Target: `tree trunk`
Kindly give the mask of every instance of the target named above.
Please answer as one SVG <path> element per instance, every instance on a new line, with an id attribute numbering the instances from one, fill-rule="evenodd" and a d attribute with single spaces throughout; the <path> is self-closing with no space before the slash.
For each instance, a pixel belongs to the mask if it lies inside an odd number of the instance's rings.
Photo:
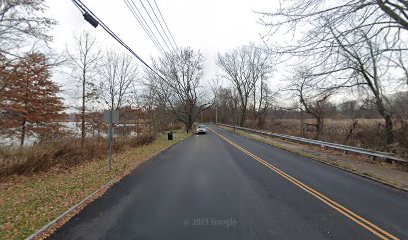
<path id="1" fill-rule="evenodd" d="M 185 126 L 186 133 L 188 134 L 192 128 L 192 124 L 190 123 L 186 123 Z"/>
<path id="2" fill-rule="evenodd" d="M 393 129 L 393 125 L 391 113 L 387 112 L 385 107 L 382 101 L 382 100 L 377 98 L 376 104 L 378 111 L 383 117 L 385 121 L 385 132 L 386 144 L 389 145 L 393 143 L 394 141 Z"/>
<path id="3" fill-rule="evenodd" d="M 393 143 L 394 141 L 393 128 L 393 124 L 392 119 L 390 114 L 386 114 L 384 118 L 385 120 L 385 127 L 386 141 L 387 145 L 389 145 Z"/>
<path id="4" fill-rule="evenodd" d="M 259 129 L 263 129 L 265 124 L 265 119 L 266 117 L 262 115 L 258 116 L 258 123 L 257 125 Z"/>
<path id="5" fill-rule="evenodd" d="M 26 120 L 24 119 L 21 126 L 21 135 L 20 142 L 20 146 L 23 147 L 25 139 L 26 127 Z"/>
<path id="6" fill-rule="evenodd" d="M 194 113 L 193 114 L 191 110 L 190 109 L 190 113 L 192 113 L 191 115 L 188 115 L 186 123 L 186 131 L 188 134 L 191 129 L 192 131 L 192 126 L 193 126 L 195 118 L 196 120 L 198 113 L 197 114 L 197 115 L 192 116 Z M 189 108 L 192 109 L 194 107 Z M 194 117 L 194 120 L 193 119 Z"/>
<path id="7" fill-rule="evenodd" d="M 358 120 L 354 119 L 354 117 L 353 117 L 351 126 L 350 127 L 347 135 L 346 136 L 345 140 L 343 144 L 346 144 L 351 137 L 352 135 L 355 131 L 355 130 L 358 126 Z"/>
<path id="8" fill-rule="evenodd" d="M 315 139 L 318 140 L 320 139 L 321 134 L 323 131 L 323 119 L 320 117 L 316 118 L 317 121 L 316 126 L 316 134 Z"/>
<path id="9" fill-rule="evenodd" d="M 304 112 L 305 111 L 301 110 L 301 136 L 304 137 L 305 137 L 305 127 L 304 116 Z"/>
<path id="10" fill-rule="evenodd" d="M 240 127 L 244 127 L 244 125 L 246 118 L 246 107 L 244 107 L 241 111 L 241 112 Z"/>

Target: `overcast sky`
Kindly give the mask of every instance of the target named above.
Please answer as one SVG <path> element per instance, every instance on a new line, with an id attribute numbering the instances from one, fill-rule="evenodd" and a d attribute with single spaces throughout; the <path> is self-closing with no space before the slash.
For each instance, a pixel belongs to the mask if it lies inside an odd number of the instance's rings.
<path id="1" fill-rule="evenodd" d="M 183 47 L 189 46 L 196 50 L 201 51 L 206 58 L 204 84 L 215 78 L 217 72 L 216 59 L 218 53 L 223 53 L 239 46 L 247 44 L 251 41 L 260 43 L 260 36 L 266 33 L 268 29 L 258 23 L 260 16 L 254 11 L 267 12 L 274 12 L 279 6 L 279 1 L 265 0 L 208 0 L 204 1 L 184 0 L 156 0 L 166 22 L 169 27 L 178 46 Z M 159 52 L 144 31 L 125 4 L 125 0 L 81 0 L 126 43 L 147 62 L 151 63 L 151 57 L 159 57 Z M 102 49 L 112 49 L 125 50 L 100 27 L 94 28 L 84 20 L 80 12 L 70 0 L 46 0 L 49 7 L 46 13 L 49 17 L 54 18 L 59 24 L 52 30 L 51 34 L 54 38 L 52 48 L 58 52 L 63 52 L 66 46 L 72 46 L 73 34 L 79 34 L 85 30 L 89 31 L 95 35 Z M 285 76 L 291 73 L 285 71 L 285 66 L 278 66 L 268 84 L 272 89 L 276 90 L 283 87 Z M 67 75 L 56 74 L 54 80 L 63 86 L 64 92 L 73 84 Z M 281 92 L 281 101 L 289 105 L 293 102 L 285 92 Z M 292 37 L 288 34 L 271 39 L 288 41 Z M 142 12 L 144 11 L 139 0 L 134 0 Z M 343 101 L 346 95 L 340 94 L 338 100 Z M 147 0 L 142 1 L 148 9 Z M 149 0 L 153 6 L 155 0 Z M 70 92 L 66 97 L 73 96 Z M 306 31 L 300 28 L 298 32 Z M 148 17 L 145 13 L 146 20 L 149 21 Z M 354 98 L 350 94 L 346 96 Z"/>
<path id="2" fill-rule="evenodd" d="M 159 7 L 176 41 L 179 46 L 190 46 L 194 49 L 202 52 L 206 59 L 206 81 L 214 78 L 216 70 L 215 60 L 218 52 L 224 52 L 241 45 L 247 44 L 251 41 L 260 42 L 260 33 L 265 32 L 265 28 L 257 23 L 259 16 L 253 11 L 273 11 L 277 2 L 268 0 L 252 0 L 248 1 L 226 0 L 208 0 L 204 1 L 178 0 L 167 1 L 163 0 L 155 0 Z M 155 57 L 160 54 L 131 13 L 123 0 L 82 0 L 85 4 L 137 53 L 149 63 L 151 56 Z M 94 29 L 90 24 L 83 20 L 81 13 L 70 0 L 47 0 L 49 8 L 46 14 L 60 22 L 52 32 L 54 39 L 52 47 L 58 51 L 63 51 L 66 45 L 71 45 L 73 40 L 73 34 L 88 30 L 95 34 L 102 48 L 114 48 L 121 49 L 121 46 L 117 43 L 101 28 Z M 139 0 L 133 1 L 141 6 Z M 150 0 L 151 5 L 155 2 Z"/>

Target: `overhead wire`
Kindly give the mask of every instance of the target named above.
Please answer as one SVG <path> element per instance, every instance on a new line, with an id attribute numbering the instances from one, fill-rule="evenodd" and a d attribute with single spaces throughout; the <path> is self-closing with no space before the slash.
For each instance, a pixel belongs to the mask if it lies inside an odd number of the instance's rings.
<path id="1" fill-rule="evenodd" d="M 170 30 L 161 12 L 159 7 L 158 6 L 156 2 L 156 0 L 154 0 L 154 3 L 164 23 L 166 27 L 166 28 L 168 31 L 177 49 L 179 48 L 175 40 L 174 39 L 173 35 Z"/>
<path id="2" fill-rule="evenodd" d="M 166 41 L 162 35 L 154 21 L 149 12 L 146 8 L 142 1 L 139 2 L 142 4 L 142 5 L 149 18 L 153 24 L 155 28 L 159 34 L 159 35 L 168 49 L 171 51 L 171 50 Z"/>
<path id="3" fill-rule="evenodd" d="M 141 26 L 150 39 L 159 51 L 163 53 L 164 52 L 165 52 L 163 48 L 159 42 L 158 42 L 157 38 L 151 30 L 149 26 L 147 26 L 143 23 L 144 19 L 141 19 L 141 18 L 136 11 L 129 1 L 130 0 L 124 0 L 125 3 L 135 18 Z"/>
<path id="4" fill-rule="evenodd" d="M 112 37 L 120 44 L 126 49 L 134 56 L 153 73 L 158 76 L 158 77 L 164 81 L 166 81 L 162 76 L 149 65 L 135 52 L 124 42 L 100 19 L 80 0 L 71 0 L 79 9 L 83 14 L 87 13 L 91 15 L 94 19 L 96 19 L 101 27 Z"/>
<path id="5" fill-rule="evenodd" d="M 163 52 L 167 52 L 165 51 L 163 46 L 152 29 L 139 9 L 133 0 L 129 0 L 132 4 L 134 8 L 137 12 L 140 18 L 146 27 L 146 28 L 150 33 L 156 41 L 160 47 L 163 51 Z"/>
<path id="6" fill-rule="evenodd" d="M 163 27 L 163 26 L 156 13 L 149 0 L 147 0 L 147 2 L 155 17 L 158 22 L 160 27 L 164 34 L 167 40 L 173 49 L 174 51 L 175 49 L 172 42 L 171 41 L 168 35 Z"/>
<path id="7" fill-rule="evenodd" d="M 162 42 L 167 46 L 167 50 L 174 51 L 178 49 L 178 46 L 174 39 L 174 38 L 158 6 L 157 2 L 154 3 L 159 14 L 162 20 L 160 20 L 156 11 L 150 2 L 146 0 L 151 10 L 161 29 L 164 34 L 164 38 L 149 11 L 143 2 L 140 0 L 140 4 L 141 4 L 144 10 L 145 14 L 144 15 L 137 5 L 134 0 L 123 0 L 136 19 L 142 27 L 145 32 L 154 44 L 163 55 L 166 55 L 164 49 Z M 153 31 L 150 25 L 152 22 L 156 31 Z M 156 35 L 158 33 L 162 41 L 160 41 Z M 150 21 L 146 20 L 145 17 L 146 13 Z M 163 22 L 166 29 L 163 26 L 162 22 Z"/>

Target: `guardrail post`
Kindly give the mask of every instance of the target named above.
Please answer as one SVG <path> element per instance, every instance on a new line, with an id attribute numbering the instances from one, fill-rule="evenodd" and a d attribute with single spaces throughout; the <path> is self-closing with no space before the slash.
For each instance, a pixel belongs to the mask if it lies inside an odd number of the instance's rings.
<path id="1" fill-rule="evenodd" d="M 348 153 L 347 149 L 346 151 L 345 149 L 343 152 L 344 155 L 347 155 Z"/>

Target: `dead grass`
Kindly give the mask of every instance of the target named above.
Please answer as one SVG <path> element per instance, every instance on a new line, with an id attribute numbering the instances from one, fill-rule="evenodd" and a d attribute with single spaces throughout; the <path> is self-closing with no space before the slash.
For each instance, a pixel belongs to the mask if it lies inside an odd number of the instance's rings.
<path id="1" fill-rule="evenodd" d="M 381 151 L 385 151 L 393 153 L 403 158 L 408 158 L 408 132 L 399 124 L 395 123 L 394 126 L 395 144 L 386 146 L 385 138 L 384 119 L 358 119 L 358 126 L 354 130 L 349 139 L 347 139 L 352 123 L 352 119 L 325 119 L 324 130 L 319 139 L 323 141 L 349 145 Z M 306 126 L 304 135 L 302 135 L 301 126 L 301 121 L 298 119 L 275 119 L 272 121 L 267 121 L 263 129 L 272 132 L 304 137 L 313 139 L 316 135 L 314 126 Z M 254 128 L 256 124 L 248 122 L 248 127 Z M 314 122 L 311 118 L 304 121 L 310 124 Z"/>
<path id="2" fill-rule="evenodd" d="M 58 216 L 71 206 L 83 199 L 86 196 L 113 179 L 119 179 L 130 172 L 141 163 L 162 149 L 178 141 L 187 136 L 184 132 L 179 130 L 174 133 L 174 141 L 168 141 L 166 134 L 161 134 L 150 144 L 142 146 L 135 143 L 138 147 L 129 147 L 124 151 L 113 155 L 113 171 L 107 171 L 107 158 L 97 158 L 90 161 L 79 161 L 75 164 L 65 168 L 54 166 L 45 171 L 36 174 L 22 175 L 12 175 L 6 180 L 0 183 L 0 239 L 24 239 L 50 221 Z M 106 145 L 98 151 L 106 152 Z"/>
<path id="3" fill-rule="evenodd" d="M 101 158 L 107 155 L 106 147 L 107 145 L 107 140 L 103 138 L 100 142 L 96 139 L 86 139 L 82 147 L 81 142 L 79 139 L 65 138 L 55 141 L 44 142 L 30 147 L 22 148 L 0 148 L 0 180 L 8 177 L 14 174 L 23 175 L 27 175 L 40 172 L 47 171 L 52 167 L 57 166 L 63 168 L 68 168 L 87 161 Z M 114 139 L 113 148 L 114 153 L 119 152 L 127 148 L 140 146 L 148 144 L 154 141 L 157 135 L 149 134 L 143 134 L 137 137 L 119 137 Z"/>

